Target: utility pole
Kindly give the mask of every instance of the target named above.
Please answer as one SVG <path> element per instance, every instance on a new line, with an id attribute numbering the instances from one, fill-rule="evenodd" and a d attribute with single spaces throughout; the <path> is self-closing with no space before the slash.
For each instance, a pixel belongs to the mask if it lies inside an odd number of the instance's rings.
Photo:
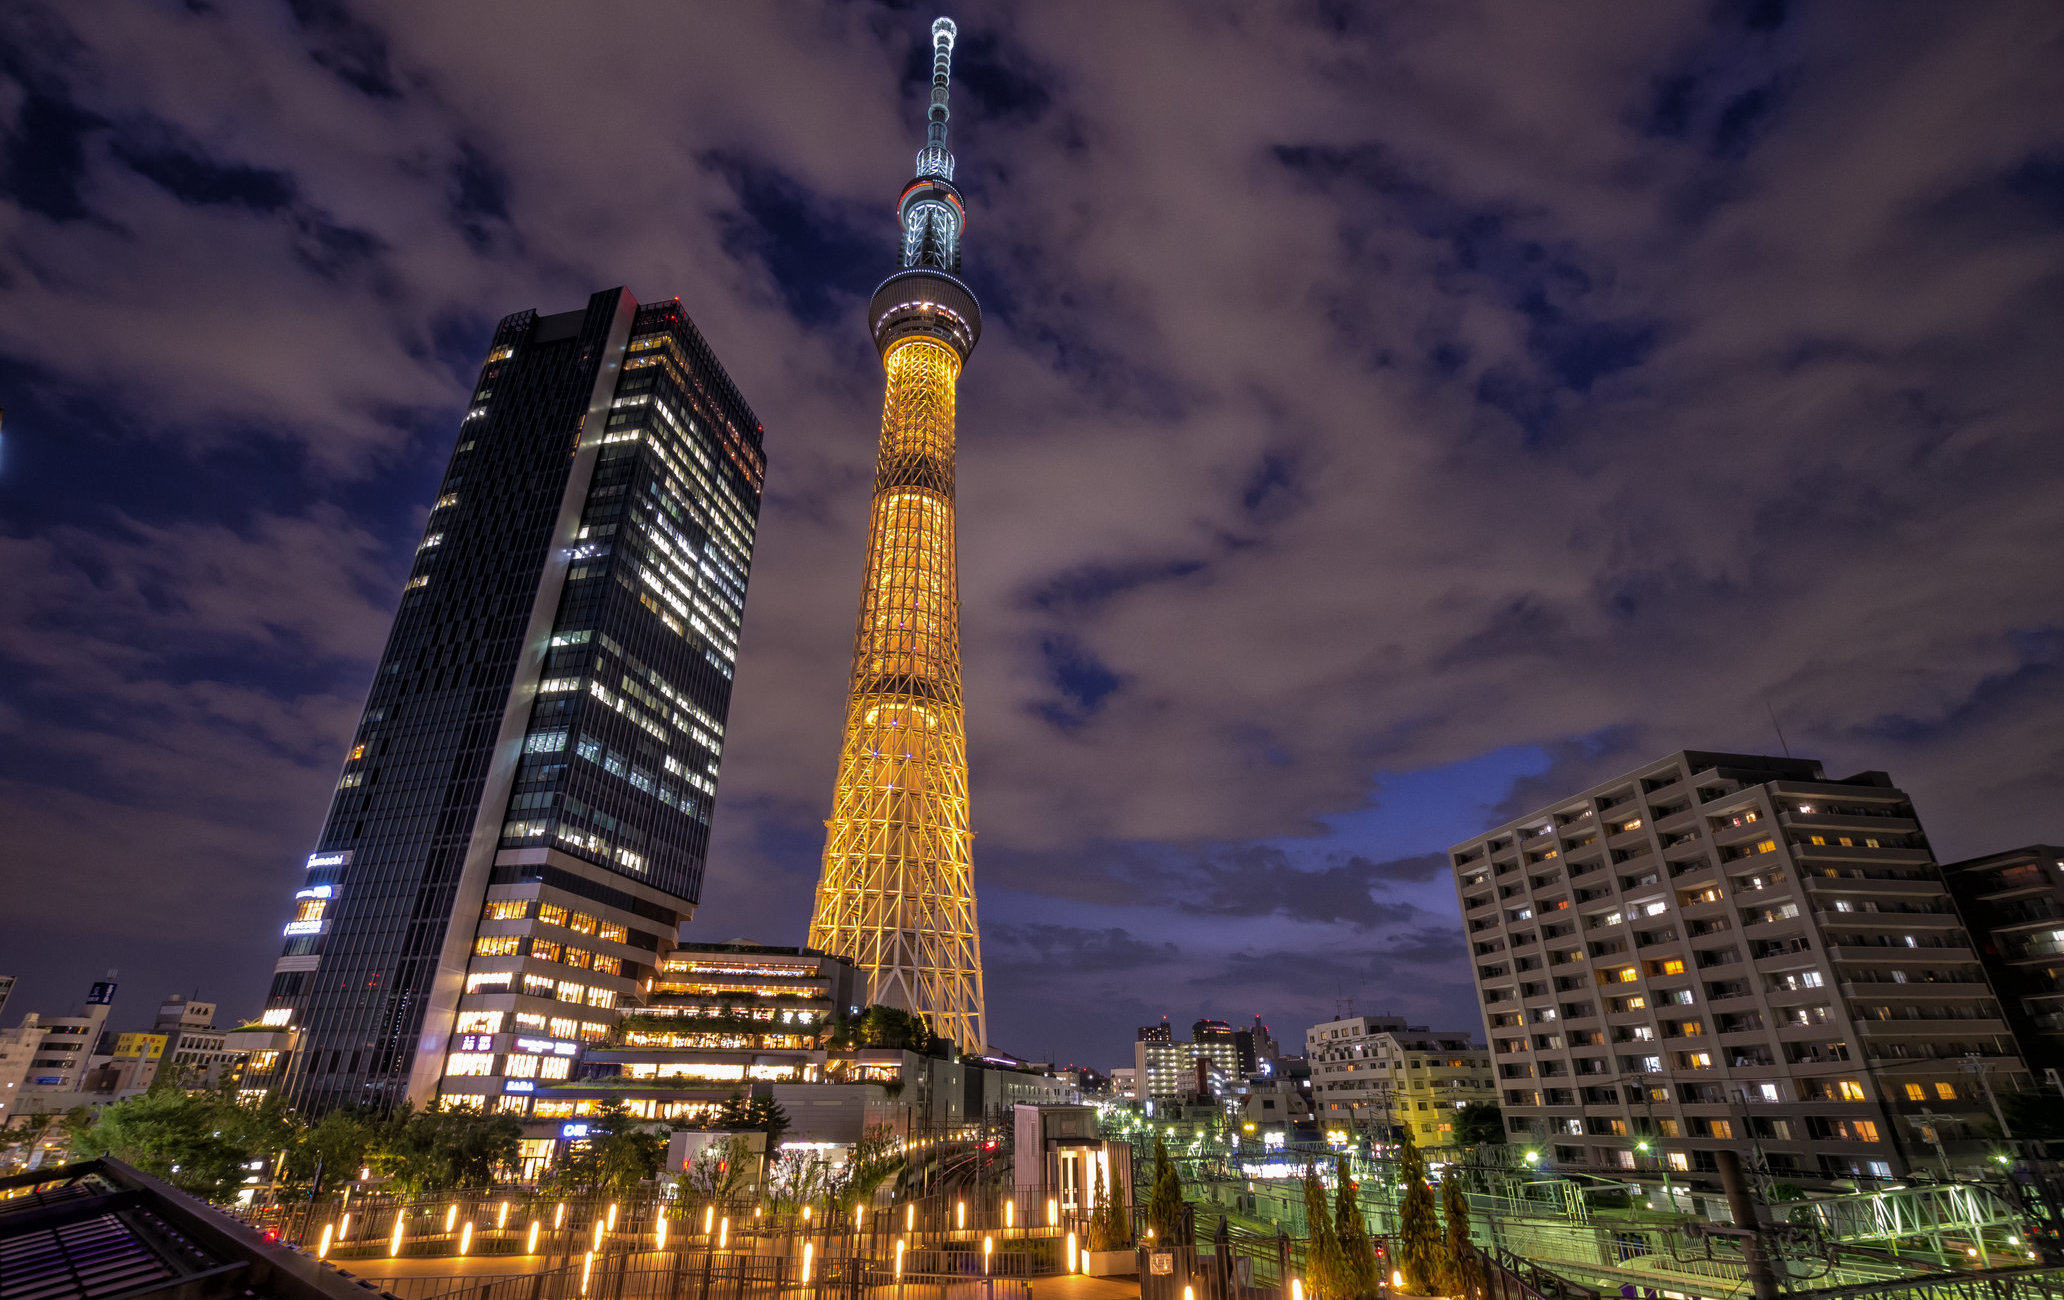
<path id="1" fill-rule="evenodd" d="M 1750 1191 L 1738 1152 L 1727 1147 L 1714 1152 L 1719 1178 L 1733 1218 L 1754 1300 L 1778 1300 L 1781 1293 L 1774 1242 L 1760 1204 Z"/>
<path id="2" fill-rule="evenodd" d="M 1967 1055 L 1963 1064 L 1965 1070 L 1975 1076 L 1999 1127 L 2003 1139 L 2012 1141 L 2012 1134 L 1989 1080 L 1989 1062 L 1974 1055 Z"/>

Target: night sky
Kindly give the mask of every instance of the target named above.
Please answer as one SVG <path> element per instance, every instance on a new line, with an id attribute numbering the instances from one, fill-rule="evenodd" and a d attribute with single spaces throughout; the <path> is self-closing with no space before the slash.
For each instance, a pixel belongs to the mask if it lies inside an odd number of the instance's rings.
<path id="1" fill-rule="evenodd" d="M 1499 820 L 1680 747 L 1774 753 L 1778 737 L 1839 775 L 1882 767 L 1909 790 L 1945 859 L 2064 835 L 2064 8 L 2054 4 L 960 4 L 952 138 L 971 212 L 964 271 L 988 318 L 960 391 L 960 511 L 965 653 L 991 1038 L 1017 1053 L 1118 1065 L 1148 1020 L 1264 1015 L 1286 1040 L 1344 1005 L 1481 1031 L 1442 850 Z M 819 861 L 845 690 L 881 388 L 861 308 L 894 261 L 893 204 L 921 139 L 929 6 L 8 1 L 0 26 L 0 970 L 22 977 L 8 1015 L 66 1012 L 109 966 L 122 970 L 121 1026 L 183 990 L 253 1013 L 492 326 L 510 310 L 567 311 L 601 287 L 682 300 L 764 422 L 769 473 L 705 895 L 690 938 L 801 941 Z"/>

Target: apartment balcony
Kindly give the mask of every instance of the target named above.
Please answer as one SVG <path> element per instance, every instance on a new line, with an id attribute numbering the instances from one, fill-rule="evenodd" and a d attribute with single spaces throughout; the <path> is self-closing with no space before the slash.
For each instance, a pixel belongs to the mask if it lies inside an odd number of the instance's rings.
<path id="1" fill-rule="evenodd" d="M 1783 838 L 1776 833 L 1779 822 L 1759 816 L 1755 821 L 1745 821 L 1738 825 L 1724 823 L 1717 827 L 1710 829 L 1709 834 L 1713 843 L 1722 847 L 1736 847 L 1765 838 L 1776 839 Z"/>
<path id="2" fill-rule="evenodd" d="M 1892 814 L 1889 810 L 1883 815 L 1864 813 L 1833 813 L 1817 810 L 1812 813 L 1805 813 L 1784 806 L 1778 813 L 1778 824 L 1803 830 L 1874 835 L 1919 833 L 1919 823 L 1911 817 Z"/>
<path id="3" fill-rule="evenodd" d="M 1677 832 L 1698 827 L 1701 823 L 1700 807 L 1696 799 L 1687 799 L 1685 807 L 1673 812 L 1656 814 L 1655 823 L 1660 833 Z M 1658 796 L 1652 793 L 1649 798 L 1652 803 L 1657 801 Z"/>
<path id="4" fill-rule="evenodd" d="M 1872 847 L 1859 842 L 1849 846 L 1832 842 L 1834 837 L 1830 836 L 1830 843 L 1824 845 L 1796 842 L 1791 845 L 1793 853 L 1803 861 L 1840 861 L 1898 866 L 1934 866 L 1933 854 L 1925 848 Z"/>
<path id="5" fill-rule="evenodd" d="M 2004 1021 L 1996 1018 L 1973 1019 L 1951 1018 L 1897 1018 L 1886 1020 L 1860 1017 L 1855 1021 L 1859 1036 L 1865 1040 L 1883 1041 L 1902 1039 L 2005 1035 L 2008 1031 Z"/>

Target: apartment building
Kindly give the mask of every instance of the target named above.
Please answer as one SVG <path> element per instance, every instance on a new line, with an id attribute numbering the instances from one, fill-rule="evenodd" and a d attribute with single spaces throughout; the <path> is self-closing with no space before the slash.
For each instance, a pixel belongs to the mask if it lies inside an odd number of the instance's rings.
<path id="1" fill-rule="evenodd" d="M 1455 1145 L 1455 1113 L 1467 1104 L 1497 1101 L 1498 1094 L 1488 1051 L 1465 1032 L 1437 1032 L 1396 1017 L 1355 1016 L 1314 1025 L 1306 1037 L 1317 1117 L 1321 1122 L 1374 1130 L 1388 1137 L 1398 1128 L 1410 1126 L 1415 1144 L 1428 1149 Z"/>
<path id="2" fill-rule="evenodd" d="M 2064 1087 L 2064 846 L 2039 843 L 1949 864 L 1942 871 L 1965 921 L 1978 943 L 1978 951 L 2027 1065 L 2051 1087 Z"/>
<path id="3" fill-rule="evenodd" d="M 1506 1126 L 1555 1165 L 1614 1173 L 1707 1174 L 1720 1147 L 1745 1150 L 1775 1177 L 1804 1182 L 1901 1177 L 1916 1169 L 1972 1168 L 1989 1154 L 1993 1092 L 2026 1084 L 2026 1071 L 1909 799 L 1880 771 L 1830 781 L 1817 761 L 1681 751 L 1507 823 L 1450 850 Z"/>

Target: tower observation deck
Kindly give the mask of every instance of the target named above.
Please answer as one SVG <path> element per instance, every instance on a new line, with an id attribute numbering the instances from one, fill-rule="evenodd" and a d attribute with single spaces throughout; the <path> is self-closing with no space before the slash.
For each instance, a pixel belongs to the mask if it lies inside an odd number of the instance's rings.
<path id="1" fill-rule="evenodd" d="M 842 744 L 809 942 L 815 948 L 850 959 L 868 978 L 868 1000 L 913 1011 L 965 1052 L 985 1050 L 983 983 L 972 869 L 967 750 L 961 681 L 955 521 L 955 411 L 957 379 L 981 332 L 980 305 L 958 277 L 965 212 L 947 143 L 948 95 L 955 25 L 943 17 L 932 25 L 934 55 L 926 140 L 898 203 L 902 267 L 879 286 L 869 305 L 868 322 L 885 370 L 886 384 L 863 583 Z"/>

